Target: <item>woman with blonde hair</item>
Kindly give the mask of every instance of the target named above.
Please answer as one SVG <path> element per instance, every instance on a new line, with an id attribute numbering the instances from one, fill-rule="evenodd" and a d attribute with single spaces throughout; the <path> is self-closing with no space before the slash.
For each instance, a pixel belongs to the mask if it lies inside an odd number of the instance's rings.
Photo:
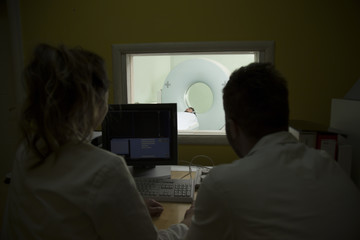
<path id="1" fill-rule="evenodd" d="M 90 144 L 91 137 L 94 129 L 100 125 L 107 111 L 107 100 L 109 83 L 106 75 L 103 59 L 95 54 L 80 48 L 69 49 L 63 46 L 56 48 L 42 43 L 35 49 L 34 56 L 24 72 L 27 95 L 23 109 L 20 124 L 24 139 L 17 152 L 12 174 L 2 236 L 9 239 L 173 239 L 178 239 L 184 236 L 188 228 L 188 219 L 165 230 L 158 231 L 153 224 L 147 206 L 137 190 L 123 158 Z M 157 203 L 152 202 L 153 209 L 162 209 Z"/>

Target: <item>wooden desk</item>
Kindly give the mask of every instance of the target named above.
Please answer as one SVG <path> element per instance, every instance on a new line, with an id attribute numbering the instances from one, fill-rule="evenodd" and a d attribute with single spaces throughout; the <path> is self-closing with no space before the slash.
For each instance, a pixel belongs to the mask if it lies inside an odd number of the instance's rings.
<path id="1" fill-rule="evenodd" d="M 159 229 L 165 229 L 174 224 L 181 222 L 183 219 L 186 211 L 191 205 L 191 203 L 177 203 L 165 202 L 161 202 L 164 208 L 164 210 L 162 213 L 160 217 L 153 218 L 153 222 L 155 226 Z M 171 176 L 173 178 L 180 178 L 187 174 L 189 172 L 177 171 L 172 171 Z M 192 172 L 192 177 L 194 178 L 196 174 L 196 172 Z M 187 176 L 183 179 L 189 179 L 189 176 Z"/>

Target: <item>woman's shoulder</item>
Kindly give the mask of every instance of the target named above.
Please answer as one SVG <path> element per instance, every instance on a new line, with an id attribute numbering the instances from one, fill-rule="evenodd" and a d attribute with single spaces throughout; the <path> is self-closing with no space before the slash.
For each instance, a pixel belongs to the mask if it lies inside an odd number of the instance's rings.
<path id="1" fill-rule="evenodd" d="M 106 166 L 118 169 L 119 168 L 125 168 L 126 166 L 125 160 L 120 156 L 103 149 L 99 147 L 93 145 L 89 143 L 74 143 L 72 144 L 68 144 L 62 148 L 59 155 L 60 161 L 70 162 L 68 161 L 76 162 L 81 165 L 92 167 L 101 167 Z"/>
<path id="2" fill-rule="evenodd" d="M 89 143 L 78 143 L 69 145 L 63 148 L 58 160 L 63 162 L 62 165 L 69 165 L 73 170 L 78 172 L 84 175 L 88 175 L 88 177 L 97 176 L 97 178 L 103 178 L 114 177 L 123 179 L 124 178 L 128 178 L 130 174 L 127 166 L 125 161 L 122 157 L 100 148 Z"/>
<path id="3" fill-rule="evenodd" d="M 120 156 L 113 153 L 109 151 L 93 145 L 90 143 L 80 143 L 73 146 L 73 148 L 77 149 L 78 152 L 79 150 L 79 154 L 83 154 L 88 156 L 90 158 L 103 160 L 101 161 L 115 161 L 115 162 L 119 161 L 123 161 L 123 157 Z"/>
<path id="4" fill-rule="evenodd" d="M 119 158 L 119 155 L 117 155 L 111 152 L 100 147 L 94 145 L 90 143 L 79 143 L 78 145 L 74 145 L 79 148 L 79 150 L 85 151 L 90 153 L 100 155 L 105 157 L 114 158 Z"/>

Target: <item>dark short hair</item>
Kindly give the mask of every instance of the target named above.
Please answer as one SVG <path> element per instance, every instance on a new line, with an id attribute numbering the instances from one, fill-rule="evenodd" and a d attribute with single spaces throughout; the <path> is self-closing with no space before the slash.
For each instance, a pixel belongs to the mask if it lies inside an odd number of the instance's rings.
<path id="1" fill-rule="evenodd" d="M 229 80 L 223 90 L 223 101 L 226 117 L 232 119 L 235 123 L 241 127 L 245 134 L 249 137 L 261 138 L 263 136 L 281 130 L 287 129 L 289 116 L 288 95 L 287 82 L 274 67 L 271 63 L 252 63 L 247 66 L 239 68 L 232 73 Z"/>

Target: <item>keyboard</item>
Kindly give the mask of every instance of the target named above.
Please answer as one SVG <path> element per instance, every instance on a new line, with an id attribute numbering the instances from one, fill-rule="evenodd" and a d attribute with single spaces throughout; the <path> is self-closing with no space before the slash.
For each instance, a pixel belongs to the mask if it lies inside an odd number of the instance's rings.
<path id="1" fill-rule="evenodd" d="M 153 178 L 135 178 L 135 182 L 140 193 L 144 198 L 151 198 L 157 201 L 162 202 L 168 202 L 191 203 L 194 198 L 194 188 L 195 184 L 194 184 L 193 180 L 187 179 L 175 179 Z"/>

